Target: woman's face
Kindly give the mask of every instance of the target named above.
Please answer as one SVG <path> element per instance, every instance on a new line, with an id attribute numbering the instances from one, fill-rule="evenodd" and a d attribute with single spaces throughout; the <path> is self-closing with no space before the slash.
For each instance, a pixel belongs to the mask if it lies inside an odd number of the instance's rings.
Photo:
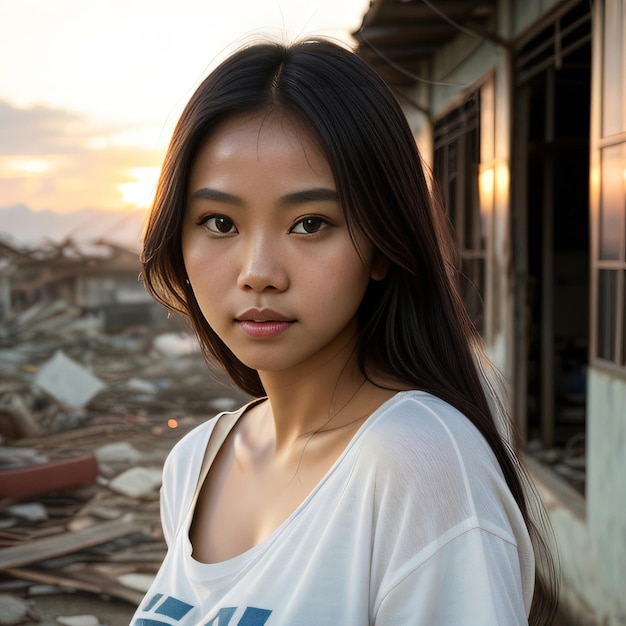
<path id="1" fill-rule="evenodd" d="M 360 254 L 352 241 L 329 164 L 310 131 L 288 115 L 255 113 L 237 116 L 226 121 L 215 130 L 201 148 L 191 170 L 182 234 L 183 259 L 192 289 L 207 322 L 242 363 L 256 370 L 278 372 L 298 368 L 304 373 L 320 366 L 349 343 L 357 332 L 356 314 L 370 279 L 382 278 L 382 270 L 373 266 L 371 248 L 359 242 Z"/>

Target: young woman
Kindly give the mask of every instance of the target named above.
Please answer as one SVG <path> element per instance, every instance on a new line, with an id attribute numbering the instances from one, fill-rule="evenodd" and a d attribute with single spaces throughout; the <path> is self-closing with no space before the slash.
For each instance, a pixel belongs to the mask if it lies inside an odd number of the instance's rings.
<path id="1" fill-rule="evenodd" d="M 500 433 L 480 355 L 479 340 L 459 297 L 457 270 L 443 212 L 431 198 L 415 143 L 400 106 L 382 81 L 357 55 L 325 41 L 311 41 L 289 46 L 257 43 L 232 55 L 203 82 L 183 112 L 167 154 L 145 236 L 144 281 L 155 298 L 190 318 L 208 359 L 221 362 L 236 384 L 256 399 L 237 411 L 216 416 L 179 441 L 165 464 L 162 493 L 162 521 L 169 552 L 132 625 L 167 624 L 215 626 L 516 625 L 548 623 L 549 611 L 540 607 L 535 581 L 534 533 L 519 463 Z"/>

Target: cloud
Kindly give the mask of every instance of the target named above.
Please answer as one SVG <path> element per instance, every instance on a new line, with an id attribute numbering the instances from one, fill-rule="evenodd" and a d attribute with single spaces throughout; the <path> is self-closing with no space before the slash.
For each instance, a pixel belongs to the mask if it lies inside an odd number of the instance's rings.
<path id="1" fill-rule="evenodd" d="M 101 127 L 85 116 L 66 110 L 42 106 L 21 109 L 0 100 L 0 204 L 5 206 L 21 202 L 36 210 L 51 209 L 62 213 L 87 208 L 118 210 L 149 203 L 151 198 L 147 196 L 144 204 L 139 200 L 129 203 L 128 196 L 123 196 L 124 185 L 134 180 L 133 172 L 158 168 L 162 160 L 162 151 L 137 145 L 123 145 L 116 138 L 117 134 L 128 133 L 128 129 L 120 126 L 107 128 Z"/>
<path id="2" fill-rule="evenodd" d="M 2 139 L 0 146 L 0 155 L 28 155 L 70 153 L 79 150 L 93 132 L 88 130 L 84 116 L 69 111 L 43 106 L 36 106 L 24 109 L 16 107 L 5 101 L 0 101 L 0 135 Z"/>

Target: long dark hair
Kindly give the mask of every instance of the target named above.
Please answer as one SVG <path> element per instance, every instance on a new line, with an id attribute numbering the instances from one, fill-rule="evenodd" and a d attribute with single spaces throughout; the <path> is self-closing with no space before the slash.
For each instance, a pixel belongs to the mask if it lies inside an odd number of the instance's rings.
<path id="1" fill-rule="evenodd" d="M 258 373 L 241 363 L 206 323 L 186 278 L 181 247 L 181 232 L 189 175 L 196 154 L 212 130 L 225 119 L 244 112 L 278 110 L 294 116 L 312 130 L 326 154 L 351 231 L 361 233 L 377 253 L 389 260 L 389 272 L 383 281 L 371 281 L 359 311 L 360 337 L 357 349 L 360 368 L 366 378 L 375 370 L 411 386 L 431 393 L 454 405 L 479 429 L 495 453 L 508 484 L 532 533 L 532 526 L 519 463 L 507 442 L 500 435 L 475 361 L 480 340 L 460 298 L 455 252 L 444 212 L 430 193 L 417 147 L 401 107 L 383 80 L 358 55 L 330 42 L 314 40 L 288 46 L 266 43 L 249 46 L 231 56 L 209 75 L 195 92 L 180 118 L 167 153 L 144 238 L 143 277 L 149 292 L 165 305 L 188 316 L 207 356 L 221 362 L 235 383 L 252 396 L 265 395 Z M 535 603 L 530 619 L 533 624 L 545 623 L 545 611 Z"/>

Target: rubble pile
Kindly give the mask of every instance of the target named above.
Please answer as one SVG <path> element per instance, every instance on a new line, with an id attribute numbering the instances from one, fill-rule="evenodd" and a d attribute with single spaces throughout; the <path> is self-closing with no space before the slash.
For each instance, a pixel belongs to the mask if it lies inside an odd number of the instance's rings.
<path id="1" fill-rule="evenodd" d="M 219 411 L 233 408 L 247 399 L 233 388 L 218 368 L 207 368 L 196 342 L 176 320 L 148 316 L 141 324 L 126 304 L 121 307 L 132 323 L 110 331 L 105 318 L 114 310 L 108 305 L 78 306 L 76 293 L 69 290 L 65 298 L 45 298 L 45 290 L 29 305 L 0 317 L 0 624 L 37 623 L 37 598 L 52 594 L 84 592 L 137 605 L 163 558 L 165 547 L 159 522 L 159 490 L 163 460 L 175 442 L 193 427 Z M 6 623 L 3 617 L 14 613 L 19 616 Z"/>
<path id="2" fill-rule="evenodd" d="M 106 334 L 98 326 L 87 323 L 85 318 L 74 317 L 73 310 L 59 312 L 57 303 L 52 303 L 50 309 L 36 305 L 38 315 L 27 309 L 27 331 L 20 325 L 16 330 L 14 344 L 0 347 L 0 436 L 8 441 L 60 432 L 73 428 L 105 422 L 119 422 L 122 429 L 149 415 L 154 423 L 159 415 L 174 419 L 197 411 L 204 412 L 217 395 L 233 392 L 225 378 L 218 370 L 208 371 L 195 339 L 175 326 L 176 333 L 148 327 L 133 327 L 116 334 Z M 53 319 L 56 323 L 42 332 L 40 321 Z"/>

